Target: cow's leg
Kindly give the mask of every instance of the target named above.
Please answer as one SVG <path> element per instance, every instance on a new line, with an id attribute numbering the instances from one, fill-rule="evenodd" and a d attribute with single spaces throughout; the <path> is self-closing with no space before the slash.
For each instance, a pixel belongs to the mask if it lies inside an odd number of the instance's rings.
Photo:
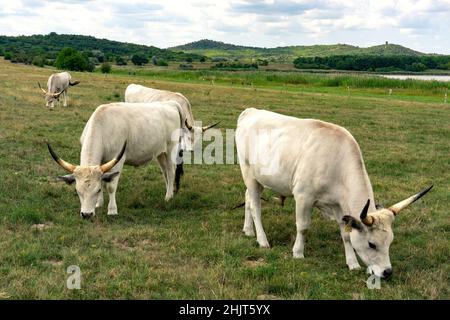
<path id="1" fill-rule="evenodd" d="M 243 230 L 246 236 L 255 236 L 254 226 L 252 216 L 250 205 L 250 198 L 248 189 L 247 188 L 245 195 L 245 218 Z"/>
<path id="2" fill-rule="evenodd" d="M 304 248 L 305 234 L 310 224 L 311 220 L 312 209 L 312 205 L 307 199 L 307 197 L 302 194 L 296 194 L 294 196 L 296 204 L 296 224 L 297 234 L 293 249 L 293 258 L 304 258 Z"/>
<path id="3" fill-rule="evenodd" d="M 98 208 L 102 207 L 104 203 L 103 191 L 103 187 L 105 184 L 106 183 L 102 183 L 102 190 L 99 195 L 97 200 L 96 205 L 95 207 Z"/>
<path id="4" fill-rule="evenodd" d="M 174 194 L 174 190 L 175 176 L 176 166 L 173 162 L 170 156 L 166 155 L 166 159 L 167 177 L 167 190 L 165 198 L 166 202 L 173 198 Z"/>
<path id="5" fill-rule="evenodd" d="M 109 195 L 108 214 L 109 215 L 117 215 L 118 213 L 115 195 L 116 195 L 116 192 L 118 183 L 120 176 L 120 172 L 118 175 L 114 177 L 111 181 L 106 183 L 106 187 Z"/>
<path id="6" fill-rule="evenodd" d="M 165 153 L 161 153 L 157 158 L 157 160 L 160 166 L 161 171 L 163 174 L 166 186 L 166 199 L 167 197 L 167 193 L 169 189 L 169 182 L 167 172 L 168 174 L 167 161 L 167 157 Z"/>
<path id="7" fill-rule="evenodd" d="M 352 246 L 350 241 L 350 237 L 349 233 L 345 231 L 345 225 L 344 223 L 340 223 L 340 229 L 341 235 L 344 245 L 345 252 L 346 262 L 350 270 L 360 269 L 360 265 L 359 264 L 354 250 Z"/>
<path id="8" fill-rule="evenodd" d="M 250 210 L 252 215 L 256 230 L 257 241 L 261 247 L 268 248 L 270 247 L 265 233 L 262 225 L 261 216 L 261 199 L 260 199 L 263 188 L 256 180 L 251 181 L 246 181 L 247 188 L 250 201 Z"/>
<path id="9" fill-rule="evenodd" d="M 67 107 L 67 91 L 65 91 L 63 92 L 64 98 L 64 102 L 63 106 L 66 107 Z"/>

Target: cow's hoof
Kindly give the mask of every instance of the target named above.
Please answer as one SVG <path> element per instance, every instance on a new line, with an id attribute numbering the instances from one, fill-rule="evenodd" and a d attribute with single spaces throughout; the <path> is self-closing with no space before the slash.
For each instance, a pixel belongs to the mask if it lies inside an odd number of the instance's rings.
<path id="1" fill-rule="evenodd" d="M 358 263 L 354 263 L 352 264 L 348 264 L 349 270 L 357 270 L 361 269 L 360 265 Z"/>
<path id="2" fill-rule="evenodd" d="M 108 211 L 107 215 L 112 216 L 116 215 L 119 213 L 116 211 Z"/>
<path id="3" fill-rule="evenodd" d="M 302 253 L 295 253 L 294 251 L 293 256 L 293 258 L 296 259 L 304 259 L 304 254 Z"/>
<path id="4" fill-rule="evenodd" d="M 246 236 L 250 237 L 254 237 L 255 235 L 255 234 L 254 230 L 248 230 L 244 229 L 243 231 Z"/>
<path id="5" fill-rule="evenodd" d="M 264 243 L 259 243 L 260 248 L 270 248 L 270 246 L 268 242 L 262 242 Z"/>

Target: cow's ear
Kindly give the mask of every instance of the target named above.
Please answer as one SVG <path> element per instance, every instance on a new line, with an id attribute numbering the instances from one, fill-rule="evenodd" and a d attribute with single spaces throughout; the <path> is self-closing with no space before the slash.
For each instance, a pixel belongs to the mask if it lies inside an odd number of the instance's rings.
<path id="1" fill-rule="evenodd" d="M 102 181 L 107 182 L 111 182 L 113 178 L 117 176 L 120 172 L 110 172 L 112 173 L 107 173 L 103 174 L 102 179 Z"/>
<path id="2" fill-rule="evenodd" d="M 63 181 L 70 185 L 71 184 L 74 182 L 75 182 L 75 176 L 72 174 L 67 174 L 69 175 L 59 176 L 58 175 L 58 179 Z"/>
<path id="3" fill-rule="evenodd" d="M 342 219 L 342 220 L 345 224 L 345 231 L 350 232 L 353 230 L 351 229 L 357 229 L 355 230 L 361 231 L 362 229 L 362 225 L 358 220 L 353 217 L 349 215 L 345 215 Z"/>

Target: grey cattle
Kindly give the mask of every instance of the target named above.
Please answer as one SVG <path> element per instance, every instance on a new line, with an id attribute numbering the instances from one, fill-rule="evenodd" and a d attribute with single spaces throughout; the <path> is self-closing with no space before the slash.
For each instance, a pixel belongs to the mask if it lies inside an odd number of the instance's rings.
<path id="1" fill-rule="evenodd" d="M 304 235 L 310 224 L 313 207 L 317 207 L 326 216 L 338 222 L 343 240 L 347 265 L 350 270 L 360 268 L 355 252 L 368 267 L 368 271 L 380 277 L 388 277 L 393 273 L 389 255 L 389 248 L 393 238 L 392 223 L 399 212 L 428 192 L 430 187 L 386 209 L 376 209 L 373 192 L 358 143 L 347 130 L 334 124 L 312 119 L 300 119 L 254 108 L 250 108 L 243 111 L 239 117 L 235 136 L 238 156 L 244 182 L 247 188 L 246 193 L 244 232 L 249 236 L 254 236 L 254 225 L 256 229 L 257 241 L 261 247 L 269 247 L 261 220 L 261 205 L 260 198 L 263 188 L 269 188 L 284 197 L 291 197 L 295 198 L 297 235 L 293 250 L 294 258 L 304 258 Z"/>
<path id="2" fill-rule="evenodd" d="M 197 127 L 195 123 L 190 102 L 185 96 L 180 93 L 163 90 L 155 89 L 135 84 L 131 84 L 127 86 L 125 93 L 125 102 L 136 103 L 163 101 L 177 101 L 181 107 L 185 118 L 184 123 L 186 128 L 190 131 L 191 135 L 185 135 L 186 141 L 184 144 L 187 151 L 193 151 L 194 138 L 201 136 L 200 132 L 203 132 L 217 125 L 219 122 L 209 126 Z"/>
<path id="3" fill-rule="evenodd" d="M 53 108 L 55 100 L 59 102 L 60 95 L 63 95 L 64 101 L 63 107 L 67 107 L 67 97 L 68 93 L 67 93 L 69 86 L 74 86 L 80 83 L 80 81 L 76 81 L 72 82 L 71 79 L 71 75 L 67 72 L 62 72 L 60 73 L 56 73 L 51 75 L 48 80 L 47 85 L 47 91 L 42 88 L 39 82 L 38 83 L 39 87 L 45 95 L 46 106 Z"/>
<path id="4" fill-rule="evenodd" d="M 154 158 L 158 161 L 166 183 L 166 201 L 172 198 L 174 193 L 174 183 L 177 188 L 182 170 L 182 164 L 179 158 L 180 129 L 182 125 L 181 108 L 177 102 L 173 101 L 145 103 L 114 103 L 98 106 L 86 124 L 80 139 L 81 147 L 80 165 L 73 165 L 61 159 L 48 144 L 49 151 L 55 161 L 71 174 L 59 178 L 70 184 L 75 182 L 81 205 L 80 215 L 85 218 L 95 215 L 95 209 L 103 205 L 102 181 L 109 193 L 108 215 L 117 215 L 117 207 L 115 195 L 119 178 L 123 165 L 142 166 Z"/>

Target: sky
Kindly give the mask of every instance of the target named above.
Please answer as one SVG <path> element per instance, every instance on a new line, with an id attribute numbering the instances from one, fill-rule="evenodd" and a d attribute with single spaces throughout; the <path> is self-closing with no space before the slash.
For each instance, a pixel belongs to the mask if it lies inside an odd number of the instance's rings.
<path id="1" fill-rule="evenodd" d="M 172 0 L 156 1 L 130 0 L 126 1 L 110 0 L 62 0 L 58 1 L 36 0 L 0 0 L 0 35 L 24 35 L 56 33 L 89 35 L 107 39 L 155 46 L 161 48 L 165 48 L 204 39 L 208 39 L 245 46 L 272 47 L 294 45 L 333 44 L 342 43 L 366 47 L 387 42 L 402 45 L 422 52 L 450 54 L 450 0 L 366 0 L 362 1 L 324 0 L 315 1 L 303 0 L 218 0 L 214 1 L 198 0 Z"/>

